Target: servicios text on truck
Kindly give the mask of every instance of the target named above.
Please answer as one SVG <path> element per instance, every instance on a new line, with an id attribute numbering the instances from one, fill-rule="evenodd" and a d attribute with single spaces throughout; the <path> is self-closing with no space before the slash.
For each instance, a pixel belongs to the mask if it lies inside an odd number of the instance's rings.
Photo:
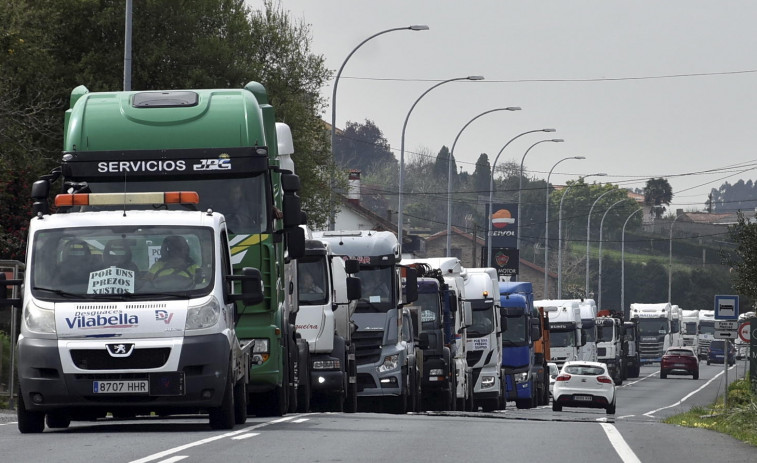
<path id="1" fill-rule="evenodd" d="M 294 323 L 298 307 L 295 292 L 295 259 L 304 254 L 304 232 L 299 226 L 302 219 L 298 194 L 300 186 L 291 157 L 293 145 L 289 126 L 275 122 L 274 108 L 269 104 L 267 92 L 261 84 L 250 81 L 244 88 L 110 92 L 89 92 L 83 85 L 74 89 L 65 115 L 64 148 L 61 169 L 52 176 L 63 175 L 62 191 L 105 193 L 126 193 L 150 191 L 197 191 L 200 197 L 199 210 L 211 209 L 226 215 L 232 264 L 237 271 L 244 267 L 258 268 L 261 273 L 265 290 L 264 301 L 251 306 L 238 305 L 236 331 L 241 340 L 255 340 L 248 392 L 251 412 L 257 415 L 279 415 L 307 407 L 297 402 L 300 379 L 309 377 L 306 342 L 297 336 Z M 170 204 L 165 209 L 181 209 L 185 206 Z"/>

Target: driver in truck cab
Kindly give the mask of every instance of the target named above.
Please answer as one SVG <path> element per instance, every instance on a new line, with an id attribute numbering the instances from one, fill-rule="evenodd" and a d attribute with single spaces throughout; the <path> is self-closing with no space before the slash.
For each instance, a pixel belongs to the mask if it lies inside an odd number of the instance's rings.
<path id="1" fill-rule="evenodd" d="M 168 277 L 188 279 L 194 281 L 195 275 L 199 267 L 195 264 L 189 253 L 189 246 L 185 238 L 177 235 L 169 235 L 162 241 L 160 257 L 148 271 L 147 279 L 153 281 L 158 281 Z"/>

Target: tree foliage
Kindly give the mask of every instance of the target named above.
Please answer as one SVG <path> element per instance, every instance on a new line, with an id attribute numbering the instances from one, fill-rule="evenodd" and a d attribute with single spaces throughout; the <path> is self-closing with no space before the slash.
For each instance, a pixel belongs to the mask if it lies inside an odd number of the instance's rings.
<path id="1" fill-rule="evenodd" d="M 326 223 L 329 209 L 329 182 L 334 173 L 326 130 L 320 118 L 326 102 L 320 97 L 320 89 L 331 76 L 323 57 L 312 52 L 309 26 L 301 20 L 292 20 L 277 0 L 265 0 L 260 10 L 252 10 L 241 0 L 146 0 L 133 3 L 131 88 L 137 90 L 192 88 L 240 88 L 251 80 L 261 82 L 266 88 L 278 120 L 288 123 L 292 129 L 295 147 L 294 159 L 301 179 L 303 206 L 313 223 Z M 14 0 L 0 2 L 0 103 L 0 158 L 4 167 L 0 173 L 0 185 L 6 191 L 27 183 L 57 164 L 62 143 L 62 118 L 71 90 L 80 84 L 92 91 L 112 91 L 123 89 L 123 63 L 125 2 L 120 0 Z M 4 220 L 4 232 L 13 235 L 0 237 L 6 243 L 19 234 L 16 226 Z M 28 217 L 30 208 L 16 200 L 17 215 Z M 29 197 L 27 191 L 19 194 L 20 199 Z"/>
<path id="2" fill-rule="evenodd" d="M 737 214 L 737 223 L 728 227 L 729 236 L 736 244 L 736 248 L 729 251 L 724 249 L 722 256 L 723 263 L 730 266 L 733 286 L 740 294 L 744 294 L 757 300 L 757 222 L 747 218 L 741 210 Z"/>
<path id="3" fill-rule="evenodd" d="M 666 179 L 662 178 L 653 178 L 648 180 L 644 188 L 644 203 L 649 206 L 651 206 L 656 218 L 659 219 L 661 218 L 666 209 L 663 205 L 669 205 L 673 198 L 673 194 L 672 187 Z"/>
<path id="4" fill-rule="evenodd" d="M 757 207 L 757 184 L 750 180 L 745 181 L 741 179 L 733 184 L 726 182 L 721 185 L 718 189 L 712 189 L 706 204 L 710 212 L 719 213 L 724 213 L 740 210 L 755 210 Z"/>

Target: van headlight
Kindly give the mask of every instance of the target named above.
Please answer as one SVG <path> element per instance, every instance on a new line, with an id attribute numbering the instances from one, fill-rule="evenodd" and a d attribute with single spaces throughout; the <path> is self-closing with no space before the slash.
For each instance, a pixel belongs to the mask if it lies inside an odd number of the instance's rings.
<path id="1" fill-rule="evenodd" d="M 191 306 L 188 308 L 187 317 L 185 325 L 185 330 L 196 330 L 211 327 L 217 323 L 220 315 L 220 304 L 215 296 L 213 296 L 206 302 L 197 306 Z"/>
<path id="2" fill-rule="evenodd" d="M 42 308 L 31 302 L 25 306 L 23 313 L 25 325 L 29 331 L 40 333 L 52 334 L 56 332 L 55 319 L 54 310 Z"/>

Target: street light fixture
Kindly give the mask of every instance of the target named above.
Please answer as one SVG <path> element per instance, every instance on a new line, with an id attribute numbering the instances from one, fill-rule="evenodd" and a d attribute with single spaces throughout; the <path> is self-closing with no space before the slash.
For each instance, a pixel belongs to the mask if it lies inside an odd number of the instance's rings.
<path id="1" fill-rule="evenodd" d="M 562 299 L 562 251 L 563 247 L 562 240 L 562 211 L 563 201 L 569 191 L 576 184 L 568 185 L 560 199 L 558 218 L 558 288 L 557 293 L 558 299 Z M 606 173 L 596 173 L 592 174 L 589 174 L 581 178 L 586 178 L 592 176 L 606 176 Z M 578 185 L 588 186 L 588 184 L 582 183 Z"/>
<path id="2" fill-rule="evenodd" d="M 564 139 L 546 139 L 535 142 L 527 149 L 521 159 L 519 175 L 518 199 L 517 216 L 518 214 L 516 233 L 516 249 L 520 250 L 521 232 L 521 204 L 522 184 L 524 160 L 532 148 L 541 143 L 548 142 L 564 142 Z M 510 140 L 508 144 L 516 138 L 525 134 L 539 131 L 546 132 L 554 132 L 556 129 L 545 129 L 526 132 L 523 133 Z"/>
<path id="3" fill-rule="evenodd" d="M 623 312 L 624 319 L 628 319 L 628 313 L 625 309 L 624 298 L 624 284 L 625 280 L 624 261 L 625 235 L 626 226 L 632 216 L 639 212 L 643 210 L 643 208 L 639 208 L 633 212 L 629 215 L 624 223 L 622 230 L 621 249 L 621 309 Z"/>
<path id="4" fill-rule="evenodd" d="M 602 305 L 602 242 L 603 224 L 604 220 L 608 213 L 614 206 L 630 199 L 631 198 L 626 197 L 612 204 L 604 213 L 600 223 L 599 249 L 598 260 L 598 296 L 597 303 L 601 311 Z"/>
<path id="5" fill-rule="evenodd" d="M 400 250 L 400 257 L 402 253 L 403 215 L 403 201 L 404 179 L 404 152 L 406 127 L 410 116 L 414 108 L 424 96 L 434 89 L 444 84 L 455 81 L 467 80 L 476 81 L 484 80 L 484 76 L 468 76 L 449 79 L 439 82 L 429 88 L 416 99 L 408 112 L 403 125 L 401 141 L 401 151 L 399 171 L 398 212 L 398 238 Z"/>
<path id="6" fill-rule="evenodd" d="M 572 159 L 581 160 L 586 158 L 583 156 L 573 156 L 571 157 L 566 157 L 558 161 L 553 165 L 548 174 L 546 184 L 545 232 L 544 255 L 544 298 L 548 300 L 548 253 L 549 245 L 548 241 L 549 231 L 549 180 L 555 167 L 564 161 Z"/>
<path id="7" fill-rule="evenodd" d="M 586 263 L 585 286 L 585 291 L 584 296 L 589 298 L 589 283 L 590 261 L 590 230 L 591 216 L 593 209 L 600 199 L 606 195 L 614 191 L 618 191 L 617 189 L 613 188 L 603 193 L 593 202 L 588 214 L 587 221 L 586 249 Z"/>
<path id="8" fill-rule="evenodd" d="M 491 256 L 492 252 L 491 231 L 491 218 L 493 203 L 493 180 L 496 164 L 499 157 L 509 144 L 520 137 L 527 134 L 539 132 L 555 132 L 555 129 L 551 128 L 546 128 L 527 131 L 519 134 L 509 140 L 500 150 L 495 158 L 494 162 L 491 167 L 489 191 L 488 210 L 489 212 L 487 234 L 487 267 L 491 267 Z M 447 256 L 450 256 L 449 244 L 448 243 Z M 518 226 L 519 228 L 520 217 L 518 215 Z M 522 162 L 521 164 L 521 178 L 522 176 Z M 520 195 L 519 200 L 518 207 L 520 207 Z M 555 140 L 542 140 L 545 141 L 557 141 Z M 519 240 L 519 236 L 516 236 L 516 240 Z"/>
<path id="9" fill-rule="evenodd" d="M 503 108 L 498 108 L 486 111 L 476 116 L 466 123 L 458 133 L 452 145 L 448 161 L 448 174 L 447 197 L 447 213 L 446 236 L 446 256 L 451 257 L 451 222 L 452 200 L 452 185 L 451 181 L 452 177 L 452 169 L 455 147 L 458 140 L 463 131 L 473 122 L 480 117 L 481 117 L 492 112 L 501 111 L 517 111 L 522 109 L 519 107 L 507 107 Z"/>
<path id="10" fill-rule="evenodd" d="M 333 90 L 331 107 L 332 111 L 331 124 L 331 149 L 332 161 L 334 156 L 334 151 L 336 131 L 336 98 L 339 79 L 344 68 L 348 61 L 359 48 L 367 42 L 376 37 L 391 32 L 405 30 L 418 31 L 429 30 L 428 25 L 412 25 L 410 26 L 392 28 L 381 31 L 367 38 L 357 45 L 347 56 L 340 67 L 335 78 Z M 334 223 L 333 214 L 330 218 L 330 228 L 333 228 Z M 333 179 L 332 177 L 330 188 L 333 189 Z M 333 203 L 330 209 L 333 210 Z"/>

